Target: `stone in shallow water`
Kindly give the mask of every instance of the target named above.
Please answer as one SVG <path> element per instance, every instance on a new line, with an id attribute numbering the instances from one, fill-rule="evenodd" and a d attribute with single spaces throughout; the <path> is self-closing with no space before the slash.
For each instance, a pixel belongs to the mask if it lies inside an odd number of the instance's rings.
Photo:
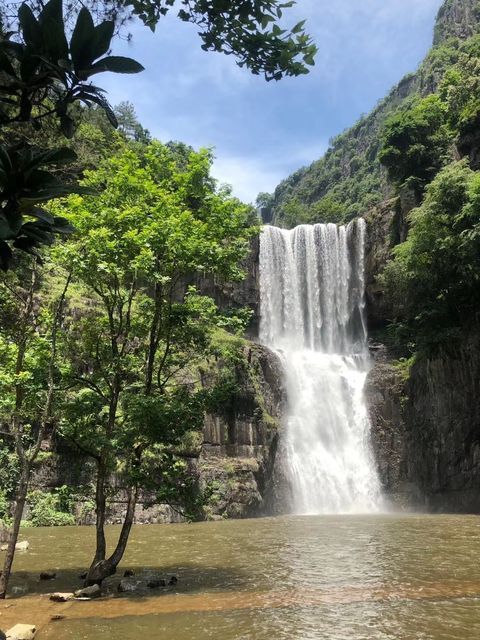
<path id="1" fill-rule="evenodd" d="M 15 550 L 20 551 L 24 551 L 28 550 L 29 546 L 29 542 L 27 541 L 23 541 L 21 542 L 16 544 L 15 546 Z M 6 551 L 9 545 L 5 544 L 0 547 L 1 552 L 2 551 Z"/>
<path id="2" fill-rule="evenodd" d="M 155 589 L 161 587 L 165 587 L 166 583 L 165 579 L 161 578 L 153 578 L 147 581 L 147 587 L 150 589 Z"/>
<path id="3" fill-rule="evenodd" d="M 34 625 L 24 624 L 17 624 L 6 632 L 6 636 L 7 640 L 32 640 L 35 636 L 36 632 L 36 628 Z"/>
<path id="4" fill-rule="evenodd" d="M 54 601 L 55 602 L 66 602 L 71 600 L 74 598 L 74 594 L 69 592 L 61 593 L 63 592 L 57 592 L 50 595 L 50 600 Z"/>
<path id="5" fill-rule="evenodd" d="M 40 580 L 52 580 L 56 578 L 57 576 L 56 572 L 41 572 L 40 575 Z"/>
<path id="6" fill-rule="evenodd" d="M 95 584 L 96 585 L 89 586 L 74 592 L 74 598 L 93 598 L 101 596 L 101 589 L 99 585 Z"/>
<path id="7" fill-rule="evenodd" d="M 121 593 L 133 593 L 138 591 L 141 587 L 141 581 L 135 580 L 128 578 L 123 578 L 118 585 L 117 590 Z"/>

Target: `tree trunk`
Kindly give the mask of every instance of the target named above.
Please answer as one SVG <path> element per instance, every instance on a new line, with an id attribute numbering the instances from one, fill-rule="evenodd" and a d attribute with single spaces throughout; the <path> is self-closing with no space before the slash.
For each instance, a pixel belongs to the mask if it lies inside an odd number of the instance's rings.
<path id="1" fill-rule="evenodd" d="M 107 578 L 115 574 L 118 566 L 122 559 L 125 552 L 134 518 L 138 494 L 138 487 L 129 489 L 128 496 L 127 511 L 115 550 L 109 558 L 105 559 L 105 552 L 102 558 L 97 559 L 97 554 L 90 568 L 85 582 L 86 586 L 90 586 L 94 584 L 101 584 Z M 97 542 L 98 540 L 98 520 L 97 522 Z M 104 530 L 102 530 L 103 538 L 105 542 Z"/>
<path id="2" fill-rule="evenodd" d="M 15 548 L 18 539 L 19 531 L 25 505 L 28 488 L 30 472 L 28 461 L 23 461 L 21 475 L 17 491 L 15 504 L 13 524 L 11 530 L 4 562 L 3 570 L 0 576 L 0 599 L 5 599 L 15 553 Z"/>
<path id="3" fill-rule="evenodd" d="M 95 500 L 96 504 L 96 550 L 93 562 L 92 561 L 91 569 L 99 562 L 105 560 L 106 554 L 106 543 L 104 527 L 105 527 L 106 511 L 106 502 L 105 487 L 107 471 L 105 463 L 101 458 L 97 464 L 97 476 Z"/>

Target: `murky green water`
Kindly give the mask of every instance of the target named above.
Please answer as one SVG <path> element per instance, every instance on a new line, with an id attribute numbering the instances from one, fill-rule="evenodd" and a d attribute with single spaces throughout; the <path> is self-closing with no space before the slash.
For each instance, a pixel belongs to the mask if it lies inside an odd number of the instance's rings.
<path id="1" fill-rule="evenodd" d="M 391 640 L 466 640 L 480 637 L 480 518 L 472 516 L 376 516 L 368 517 L 298 517 L 177 525 L 136 527 L 123 566 L 139 571 L 148 566 L 179 577 L 178 585 L 145 598 L 124 597 L 71 605 L 64 620 L 51 623 L 39 632 L 39 640 L 147 639 L 192 640 L 271 640 Z M 91 528 L 32 529 L 24 532 L 32 547 L 26 554 L 17 556 L 15 584 L 28 586 L 30 594 L 70 588 L 79 585 L 78 576 L 90 560 L 94 532 Z M 39 583 L 38 572 L 49 569 L 59 572 L 56 582 Z"/>

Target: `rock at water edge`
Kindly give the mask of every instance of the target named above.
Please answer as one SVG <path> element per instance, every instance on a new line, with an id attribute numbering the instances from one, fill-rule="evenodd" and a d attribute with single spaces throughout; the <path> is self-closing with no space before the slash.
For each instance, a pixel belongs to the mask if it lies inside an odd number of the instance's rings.
<path id="1" fill-rule="evenodd" d="M 74 598 L 93 598 L 101 596 L 101 589 L 99 585 L 96 584 L 91 586 L 78 590 L 74 592 Z"/>
<path id="2" fill-rule="evenodd" d="M 6 636 L 7 640 L 33 640 L 35 636 L 36 632 L 36 628 L 34 625 L 26 624 L 17 624 L 6 632 Z"/>

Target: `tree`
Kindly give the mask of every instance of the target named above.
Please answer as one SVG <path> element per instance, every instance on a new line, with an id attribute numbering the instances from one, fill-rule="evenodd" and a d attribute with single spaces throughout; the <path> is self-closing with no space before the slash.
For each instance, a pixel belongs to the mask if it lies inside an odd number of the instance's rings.
<path id="1" fill-rule="evenodd" d="M 203 50 L 224 53 L 235 57 L 239 66 L 248 68 L 256 75 L 263 74 L 266 80 L 279 80 L 285 76 L 297 76 L 308 72 L 308 66 L 314 65 L 314 58 L 317 50 L 311 39 L 304 31 L 305 20 L 298 23 L 291 29 L 282 29 L 278 24 L 285 10 L 290 8 L 296 3 L 291 0 L 284 2 L 280 0 L 177 0 L 102 0 L 84 0 L 81 5 L 88 6 L 99 19 L 113 21 L 121 31 L 133 17 L 138 17 L 142 22 L 153 30 L 165 15 L 175 6 L 179 7 L 177 15 L 183 21 L 198 25 Z M 17 2 L 13 1 L 7 2 L 3 20 L 10 24 L 14 19 Z M 67 14 L 75 16 L 75 2 L 66 2 Z M 29 4 L 38 11 L 42 5 L 41 0 L 31 0 Z"/>
<path id="2" fill-rule="evenodd" d="M 224 321 L 212 301 L 186 285 L 194 272 L 221 274 L 226 279 L 237 279 L 243 276 L 237 262 L 248 252 L 248 240 L 257 230 L 249 225 L 251 209 L 230 196 L 227 190 L 218 191 L 210 174 L 211 157 L 209 151 L 190 152 L 186 164 L 173 148 L 153 142 L 142 150 L 125 147 L 123 153 L 107 161 L 100 170 L 89 173 L 86 182 L 93 187 L 103 184 L 104 190 L 97 196 L 71 196 L 66 203 L 53 206 L 77 228 L 77 235 L 57 250 L 60 261 L 71 270 L 73 282 L 90 302 L 79 314 L 70 314 L 65 356 L 69 363 L 69 390 L 64 400 L 62 433 L 96 462 L 96 549 L 86 582 L 99 583 L 115 572 L 125 550 L 134 517 L 139 490 L 148 476 L 159 479 L 164 491 L 177 483 L 186 483 L 177 452 L 185 432 L 201 428 L 206 397 L 196 368 L 209 352 L 213 328 Z M 114 472 L 121 474 L 128 497 L 128 506 L 119 539 L 112 553 L 108 556 L 104 534 L 109 476 Z"/>
<path id="3" fill-rule="evenodd" d="M 68 138 L 74 134 L 74 121 L 70 113 L 71 105 L 79 101 L 89 106 L 96 104 L 103 108 L 113 125 L 117 126 L 116 118 L 101 89 L 89 82 L 91 76 L 107 71 L 135 74 L 144 68 L 131 58 L 107 55 L 114 32 L 114 22 L 105 21 L 96 26 L 87 8 L 80 9 L 70 40 L 66 37 L 62 0 L 50 0 L 40 11 L 37 19 L 27 4 L 23 2 L 18 11 L 20 38 L 16 40 L 2 29 L 0 41 L 0 127 L 10 127 L 11 143 L 0 146 L 0 266 L 5 271 L 11 262 L 14 249 L 32 253 L 41 245 L 50 243 L 55 233 L 67 233 L 71 230 L 62 218 L 52 219 L 39 204 L 75 190 L 75 185 L 64 182 L 43 169 L 43 165 L 72 161 L 75 156 L 71 150 L 61 149 L 52 150 L 34 149 L 24 141 L 16 145 L 13 125 L 30 125 L 35 129 L 41 128 L 44 119 L 54 114 L 59 121 L 62 132 Z"/>
<path id="4" fill-rule="evenodd" d="M 125 135 L 127 139 L 145 144 L 151 141 L 151 137 L 149 131 L 144 128 L 140 123 L 135 112 L 133 104 L 129 102 L 122 102 L 114 107 L 114 111 L 120 131 Z"/>
<path id="5" fill-rule="evenodd" d="M 446 163 L 451 157 L 450 148 L 453 141 L 447 122 L 447 111 L 439 96 L 431 95 L 420 100 L 414 99 L 412 103 L 402 107 L 395 113 L 387 119 L 382 132 L 381 141 L 382 148 L 379 154 L 380 161 L 386 166 L 389 177 L 398 186 L 408 180 L 413 180 L 417 192 L 420 196 L 424 187 Z"/>
<path id="6" fill-rule="evenodd" d="M 3 567 L 0 577 L 0 599 L 5 598 L 30 480 L 32 469 L 38 457 L 48 429 L 52 422 L 57 374 L 57 345 L 58 332 L 70 278 L 66 279 L 61 289 L 52 296 L 44 296 L 41 304 L 38 298 L 41 276 L 38 258 L 25 259 L 23 278 L 19 277 L 20 271 L 11 274 L 0 284 L 2 332 L 0 336 L 0 353 L 2 364 L 0 376 L 0 418 L 3 425 L 3 434 L 13 442 L 17 465 L 17 476 L 12 526 Z"/>
<path id="7" fill-rule="evenodd" d="M 395 248 L 393 260 L 387 264 L 382 277 L 397 327 L 403 325 L 409 335 L 413 337 L 418 347 L 430 349 L 457 336 L 460 328 L 468 319 L 474 318 L 480 308 L 480 175 L 472 170 L 462 161 L 446 166 L 427 187 L 424 202 L 410 214 L 411 227 L 406 241 Z"/>

